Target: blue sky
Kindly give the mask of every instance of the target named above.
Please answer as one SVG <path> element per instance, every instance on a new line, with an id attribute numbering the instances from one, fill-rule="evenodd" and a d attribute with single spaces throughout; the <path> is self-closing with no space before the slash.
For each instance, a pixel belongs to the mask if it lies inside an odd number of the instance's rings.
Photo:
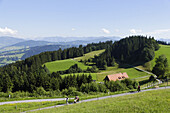
<path id="1" fill-rule="evenodd" d="M 74 37 L 103 36 L 117 36 L 124 37 L 130 35 L 144 35 L 153 36 L 158 39 L 159 38 L 170 38 L 170 0 L 0 0 L 0 36 L 13 36 L 23 38 L 30 38 L 34 39 L 38 37 L 60 36 L 69 37 Z"/>

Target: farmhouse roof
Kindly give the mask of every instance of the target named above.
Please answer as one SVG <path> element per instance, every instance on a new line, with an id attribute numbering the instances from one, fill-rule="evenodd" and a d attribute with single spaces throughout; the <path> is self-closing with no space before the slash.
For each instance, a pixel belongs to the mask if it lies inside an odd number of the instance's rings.
<path id="1" fill-rule="evenodd" d="M 109 75 L 107 75 L 107 76 L 110 82 L 112 79 L 114 81 L 118 80 L 122 80 L 126 78 L 129 78 L 126 72 L 122 73 L 120 73 Z"/>

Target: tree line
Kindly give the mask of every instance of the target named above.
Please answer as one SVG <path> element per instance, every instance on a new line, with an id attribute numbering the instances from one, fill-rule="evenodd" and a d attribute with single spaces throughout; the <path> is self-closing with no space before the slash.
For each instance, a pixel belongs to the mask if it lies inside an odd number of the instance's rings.
<path id="1" fill-rule="evenodd" d="M 141 36 L 130 36 L 125 38 L 118 41 L 114 42 L 112 46 L 111 47 L 106 49 L 105 52 L 100 55 L 95 57 L 93 60 L 96 64 L 98 68 L 106 69 L 107 66 L 112 66 L 115 64 L 115 60 L 116 60 L 123 63 L 136 64 L 142 64 L 149 61 L 153 59 L 155 55 L 154 51 L 158 50 L 160 48 L 159 45 L 153 37 Z"/>
<path id="2" fill-rule="evenodd" d="M 61 81 L 59 78 L 51 77 L 47 68 L 42 66 L 44 63 L 57 60 L 62 60 L 70 58 L 79 57 L 86 53 L 97 50 L 110 48 L 112 44 L 112 41 L 108 41 L 106 42 L 92 43 L 85 46 L 80 45 L 79 47 L 73 47 L 66 49 L 63 50 L 59 49 L 58 51 L 46 52 L 41 53 L 33 56 L 21 61 L 18 61 L 14 63 L 1 67 L 0 68 L 0 91 L 5 92 L 12 91 L 10 92 L 21 91 L 27 91 L 31 92 L 35 90 L 36 90 L 37 87 L 42 87 L 46 90 L 52 89 L 53 83 L 60 83 L 57 81 Z"/>

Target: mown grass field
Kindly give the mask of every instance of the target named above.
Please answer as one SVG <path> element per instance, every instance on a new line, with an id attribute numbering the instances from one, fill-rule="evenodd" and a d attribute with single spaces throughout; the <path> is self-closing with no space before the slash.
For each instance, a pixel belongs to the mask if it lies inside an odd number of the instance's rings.
<path id="1" fill-rule="evenodd" d="M 163 90 L 158 90 L 143 92 L 137 93 L 135 94 L 118 97 L 105 99 L 101 100 L 94 101 L 81 103 L 79 104 L 75 104 L 67 106 L 56 108 L 44 110 L 33 112 L 36 113 L 107 113 L 131 113 L 169 113 L 170 111 L 170 89 L 161 89 Z M 165 96 L 162 96 L 163 95 Z"/>
<path id="2" fill-rule="evenodd" d="M 160 45 L 160 49 L 159 50 L 155 52 L 155 57 L 151 62 L 151 66 L 154 67 L 156 58 L 160 55 L 164 54 L 167 58 L 168 59 L 168 63 L 170 66 L 170 45 Z"/>
<path id="3" fill-rule="evenodd" d="M 95 58 L 94 57 L 96 54 L 97 56 L 105 51 L 105 49 L 101 50 L 95 51 L 85 54 L 83 55 L 85 56 L 74 58 L 77 62 L 78 61 L 83 60 L 81 61 L 86 60 L 87 60 L 91 58 Z"/>
<path id="4" fill-rule="evenodd" d="M 63 71 L 69 69 L 72 65 L 77 64 L 79 65 L 77 66 L 84 70 L 88 68 L 86 67 L 90 67 L 92 66 L 87 66 L 82 63 L 79 62 L 72 59 L 68 59 L 66 60 L 59 60 L 51 62 L 48 62 L 43 65 L 47 65 L 45 66 L 49 69 L 50 73 L 58 71 Z"/>

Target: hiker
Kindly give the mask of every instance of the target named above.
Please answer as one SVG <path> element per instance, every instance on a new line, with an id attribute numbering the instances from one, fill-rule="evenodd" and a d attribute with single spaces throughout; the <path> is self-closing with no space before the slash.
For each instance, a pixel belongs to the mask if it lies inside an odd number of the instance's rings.
<path id="1" fill-rule="evenodd" d="M 66 104 L 68 104 L 68 99 L 69 99 L 67 95 L 66 100 Z"/>
<path id="2" fill-rule="evenodd" d="M 137 89 L 139 93 L 140 89 L 140 85 L 138 85 L 138 89 Z"/>
<path id="3" fill-rule="evenodd" d="M 79 99 L 76 95 L 74 102 L 74 103 L 79 102 Z"/>
<path id="4" fill-rule="evenodd" d="M 79 97 L 77 97 L 77 102 L 79 102 Z"/>
<path id="5" fill-rule="evenodd" d="M 74 102 L 75 104 L 77 100 L 75 98 Z"/>

